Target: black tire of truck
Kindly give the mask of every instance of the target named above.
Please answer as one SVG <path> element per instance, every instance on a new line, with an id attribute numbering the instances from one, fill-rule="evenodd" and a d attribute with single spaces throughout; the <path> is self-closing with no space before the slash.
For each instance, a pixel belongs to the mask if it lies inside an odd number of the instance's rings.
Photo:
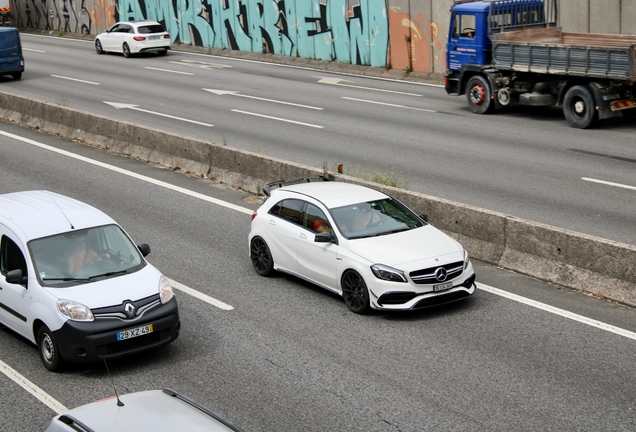
<path id="1" fill-rule="evenodd" d="M 620 110 L 621 113 L 626 119 L 633 120 L 631 121 L 636 120 L 636 108 L 629 108 L 631 109 Z"/>
<path id="2" fill-rule="evenodd" d="M 466 92 L 468 107 L 473 113 L 480 114 L 488 114 L 494 112 L 495 105 L 492 97 L 492 91 L 489 84 L 485 78 L 479 75 L 475 75 L 469 79 L 466 88 Z"/>
<path id="3" fill-rule="evenodd" d="M 599 117 L 595 105 L 594 97 L 589 87 L 578 85 L 572 87 L 566 92 L 563 103 L 563 111 L 565 117 L 572 127 L 582 129 L 593 127 L 598 123 Z"/>

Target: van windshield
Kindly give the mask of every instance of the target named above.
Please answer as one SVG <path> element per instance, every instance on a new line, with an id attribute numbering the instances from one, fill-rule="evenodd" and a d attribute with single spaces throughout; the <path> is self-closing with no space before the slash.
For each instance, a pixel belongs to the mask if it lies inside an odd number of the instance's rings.
<path id="1" fill-rule="evenodd" d="M 113 277 L 138 271 L 145 266 L 145 262 L 135 245 L 118 225 L 108 225 L 75 231 L 33 240 L 28 244 L 37 276 L 42 286 L 53 287 L 66 287 L 78 284 L 93 282 L 108 277 Z"/>

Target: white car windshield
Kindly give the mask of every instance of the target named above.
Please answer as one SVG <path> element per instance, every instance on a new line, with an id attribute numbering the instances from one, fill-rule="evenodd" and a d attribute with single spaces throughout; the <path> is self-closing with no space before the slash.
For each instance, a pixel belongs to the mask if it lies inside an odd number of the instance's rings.
<path id="1" fill-rule="evenodd" d="M 142 268 L 145 264 L 138 249 L 118 225 L 107 225 L 74 231 L 29 241 L 29 247 L 37 276 L 43 286 L 54 287 L 66 287 L 78 284 L 93 282 L 108 277 L 112 277 L 134 272 Z"/>
<path id="2" fill-rule="evenodd" d="M 388 198 L 383 200 L 364 202 L 332 209 L 331 213 L 340 231 L 349 239 L 361 238 L 382 235 L 413 229 L 425 225 L 425 222 L 409 209 L 395 199 Z"/>

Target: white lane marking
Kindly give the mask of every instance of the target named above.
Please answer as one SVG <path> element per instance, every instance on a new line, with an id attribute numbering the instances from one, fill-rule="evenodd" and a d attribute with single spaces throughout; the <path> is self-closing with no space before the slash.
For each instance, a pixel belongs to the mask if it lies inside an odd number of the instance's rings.
<path id="1" fill-rule="evenodd" d="M 51 76 L 56 78 L 74 81 L 88 84 L 95 85 L 100 85 L 100 83 L 93 82 L 79 79 L 68 77 L 56 75 L 51 75 Z"/>
<path id="2" fill-rule="evenodd" d="M 291 120 L 264 115 L 245 111 L 233 109 L 230 111 L 259 117 L 286 122 L 315 128 L 319 128 L 321 129 L 325 127 L 323 126 L 306 123 Z"/>
<path id="3" fill-rule="evenodd" d="M 192 73 L 185 72 L 179 71 L 169 70 L 165 69 L 150 67 L 145 67 L 145 69 L 147 69 L 165 72 L 180 74 L 187 75 L 195 75 Z"/>
<path id="4" fill-rule="evenodd" d="M 217 199 L 154 179 L 78 155 L 3 131 L 0 131 L 0 134 L 27 143 L 98 166 L 144 181 L 196 198 L 234 210 L 238 211 L 245 214 L 253 214 L 252 210 Z M 478 288 L 491 293 L 547 311 L 562 316 L 636 340 L 636 333 L 626 330 L 598 321 L 525 298 L 481 283 L 477 283 Z"/>
<path id="5" fill-rule="evenodd" d="M 249 209 L 196 192 L 139 174 L 114 166 L 85 157 L 63 150 L 26 138 L 3 131 L 0 131 L 0 134 L 50 151 L 54 152 L 79 160 L 122 174 L 175 191 L 199 199 L 221 206 L 247 214 L 251 215 L 254 211 Z"/>
<path id="6" fill-rule="evenodd" d="M 341 97 L 344 99 L 355 101 L 381 105 L 394 107 L 415 110 L 435 113 L 438 111 L 426 109 L 406 106 L 394 104 L 385 103 L 374 101 L 360 99 L 347 97 Z"/>
<path id="7" fill-rule="evenodd" d="M 46 51 L 34 49 L 27 48 L 23 47 L 24 52 L 25 51 L 29 51 L 42 53 L 46 53 Z"/>
<path id="8" fill-rule="evenodd" d="M 60 414 L 69 410 L 66 407 L 45 392 L 5 363 L 0 360 L 0 371 L 10 379 L 23 388 L 29 393 L 56 413 L 56 414 Z"/>
<path id="9" fill-rule="evenodd" d="M 138 105 L 120 103 L 103 101 L 105 103 L 117 109 L 130 109 L 151 114 L 164 117 L 182 121 L 200 125 L 209 127 L 213 127 L 214 125 L 192 120 L 174 116 L 162 113 L 152 111 L 140 108 L 138 108 Z"/>
<path id="10" fill-rule="evenodd" d="M 481 283 L 477 283 L 477 287 L 480 289 L 509 299 L 536 308 L 594 327 L 631 339 L 636 340 L 636 333 L 599 321 L 539 302 L 496 288 Z"/>
<path id="11" fill-rule="evenodd" d="M 223 310 L 233 310 L 234 308 L 230 305 L 227 304 L 207 295 L 193 289 L 174 280 L 169 279 L 169 281 L 173 287 L 187 294 L 213 306 Z"/>
<path id="12" fill-rule="evenodd" d="M 584 177 L 580 178 L 585 181 L 597 183 L 626 189 L 632 190 L 636 190 L 636 187 L 628 185 L 617 183 L 601 180 L 590 178 Z"/>
<path id="13" fill-rule="evenodd" d="M 339 78 L 320 78 L 318 82 L 319 83 L 356 88 L 367 90 L 405 95 L 410 96 L 419 97 L 423 96 L 421 94 L 417 94 L 395 91 L 382 89 L 369 87 L 365 87 L 348 84 L 344 84 L 340 82 L 350 82 Z"/>
<path id="14" fill-rule="evenodd" d="M 323 110 L 323 108 L 299 104 L 283 101 L 264 98 L 253 96 L 240 94 L 238 91 L 230 91 L 202 88 L 202 90 L 213 93 L 219 95 L 230 95 L 258 100 L 275 103 L 288 105 L 317 110 Z"/>

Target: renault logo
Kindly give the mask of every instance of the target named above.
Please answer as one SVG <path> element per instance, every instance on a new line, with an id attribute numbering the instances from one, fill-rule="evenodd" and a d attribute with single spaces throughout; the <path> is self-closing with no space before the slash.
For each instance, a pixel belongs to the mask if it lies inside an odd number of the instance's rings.
<path id="1" fill-rule="evenodd" d="M 435 270 L 435 276 L 438 282 L 444 282 L 447 278 L 447 273 L 445 269 L 446 268 L 441 267 Z"/>
<path id="2" fill-rule="evenodd" d="M 126 315 L 129 319 L 134 317 L 136 314 L 136 308 L 133 303 L 129 302 L 127 302 L 124 307 L 124 310 Z"/>

